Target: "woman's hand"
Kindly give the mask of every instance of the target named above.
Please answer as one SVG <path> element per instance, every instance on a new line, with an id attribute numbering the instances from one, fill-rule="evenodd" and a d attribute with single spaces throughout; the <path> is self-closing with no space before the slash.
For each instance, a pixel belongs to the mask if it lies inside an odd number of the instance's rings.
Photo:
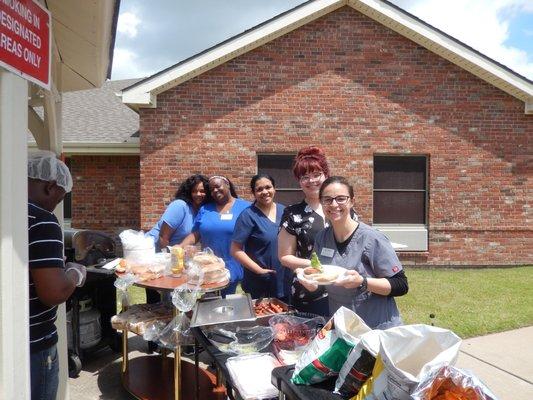
<path id="1" fill-rule="evenodd" d="M 318 284 L 314 283 L 310 283 L 309 281 L 298 278 L 298 280 L 308 291 L 313 292 L 317 290 L 318 288 Z M 303 275 L 303 268 L 298 268 L 294 271 L 297 276 L 299 275 Z M 300 271 L 302 271 L 302 274 L 300 274 Z"/>
<path id="2" fill-rule="evenodd" d="M 357 271 L 353 270 L 348 270 L 344 275 L 336 281 L 335 281 L 334 285 L 339 286 L 341 286 L 348 289 L 357 288 L 362 284 L 363 280 L 363 278 Z"/>
<path id="3" fill-rule="evenodd" d="M 261 270 L 256 273 L 260 275 L 276 274 L 277 272 L 274 270 L 269 269 L 265 268 L 261 268 Z"/>

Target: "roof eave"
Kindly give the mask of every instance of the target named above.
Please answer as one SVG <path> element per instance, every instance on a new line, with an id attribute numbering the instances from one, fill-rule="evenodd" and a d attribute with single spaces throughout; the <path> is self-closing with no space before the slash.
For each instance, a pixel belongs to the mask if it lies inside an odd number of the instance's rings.
<path id="1" fill-rule="evenodd" d="M 525 109 L 527 114 L 527 103 L 533 101 L 533 85 L 525 79 L 521 79 L 516 74 L 492 61 L 447 35 L 411 16 L 407 13 L 401 12 L 393 5 L 380 0 L 349 0 L 348 3 L 351 7 L 422 46 L 482 79 L 526 103 Z"/>
<path id="2" fill-rule="evenodd" d="M 138 140 L 130 142 L 111 142 L 105 143 L 73 141 L 69 142 L 63 142 L 63 154 L 66 156 L 81 155 L 114 155 L 118 156 L 133 155 L 140 155 L 140 144 Z M 37 149 L 36 142 L 28 142 L 28 149 Z"/>
<path id="3" fill-rule="evenodd" d="M 533 83 L 513 71 L 480 53 L 385 0 L 316 0 L 305 4 L 223 43 L 153 75 L 153 76 L 122 90 L 122 101 L 137 112 L 141 108 L 155 108 L 157 104 L 157 95 L 165 91 L 277 38 L 341 7 L 347 5 L 451 62 L 525 103 L 525 114 L 533 114 L 531 103 L 533 102 Z"/>
<path id="4" fill-rule="evenodd" d="M 156 108 L 156 98 L 158 94 L 189 80 L 226 62 L 290 32 L 347 4 L 347 0 L 317 0 L 303 5 L 292 12 L 287 13 L 265 24 L 219 46 L 215 46 L 212 50 L 202 53 L 197 57 L 193 57 L 186 62 L 178 64 L 174 67 L 162 71 L 122 91 L 122 101 L 135 109 L 140 108 Z"/>

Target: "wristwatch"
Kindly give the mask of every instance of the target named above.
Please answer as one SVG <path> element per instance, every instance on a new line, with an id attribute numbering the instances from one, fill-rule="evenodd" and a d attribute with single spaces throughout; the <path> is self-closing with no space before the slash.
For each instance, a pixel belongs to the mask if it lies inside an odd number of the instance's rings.
<path id="1" fill-rule="evenodd" d="M 363 280 L 359 287 L 357 287 L 363 291 L 367 291 L 367 287 L 368 283 L 367 278 L 366 276 L 363 276 Z"/>

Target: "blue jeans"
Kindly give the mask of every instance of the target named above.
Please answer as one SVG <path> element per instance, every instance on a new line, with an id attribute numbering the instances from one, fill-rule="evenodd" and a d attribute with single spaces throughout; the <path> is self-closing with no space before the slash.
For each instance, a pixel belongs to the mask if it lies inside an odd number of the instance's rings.
<path id="1" fill-rule="evenodd" d="M 55 345 L 47 349 L 34 353 L 30 354 L 31 368 L 31 400 L 55 400 L 58 388 L 59 381 L 58 377 L 59 369 L 59 364 L 57 346 Z"/>

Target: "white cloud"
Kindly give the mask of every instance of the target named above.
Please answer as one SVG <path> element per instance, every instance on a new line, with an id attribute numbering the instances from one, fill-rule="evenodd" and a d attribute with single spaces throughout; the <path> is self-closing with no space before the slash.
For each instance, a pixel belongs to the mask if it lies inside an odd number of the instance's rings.
<path id="1" fill-rule="evenodd" d="M 134 12 L 127 11 L 129 12 L 122 12 L 119 16 L 117 27 L 117 31 L 121 34 L 123 34 L 130 38 L 136 38 L 138 31 L 137 27 L 141 21 Z"/>
<path id="2" fill-rule="evenodd" d="M 533 2 L 529 0 L 424 0 L 394 0 L 394 2 L 420 18 L 493 59 L 521 74 L 533 80 L 533 59 L 525 51 L 509 45 L 505 43 L 509 37 L 509 28 L 513 18 L 520 13 L 533 13 Z"/>
<path id="3" fill-rule="evenodd" d="M 138 54 L 130 50 L 122 48 L 115 48 L 113 56 L 112 80 L 131 78 L 134 77 L 139 78 L 148 76 L 153 72 L 143 68 L 140 64 Z"/>

